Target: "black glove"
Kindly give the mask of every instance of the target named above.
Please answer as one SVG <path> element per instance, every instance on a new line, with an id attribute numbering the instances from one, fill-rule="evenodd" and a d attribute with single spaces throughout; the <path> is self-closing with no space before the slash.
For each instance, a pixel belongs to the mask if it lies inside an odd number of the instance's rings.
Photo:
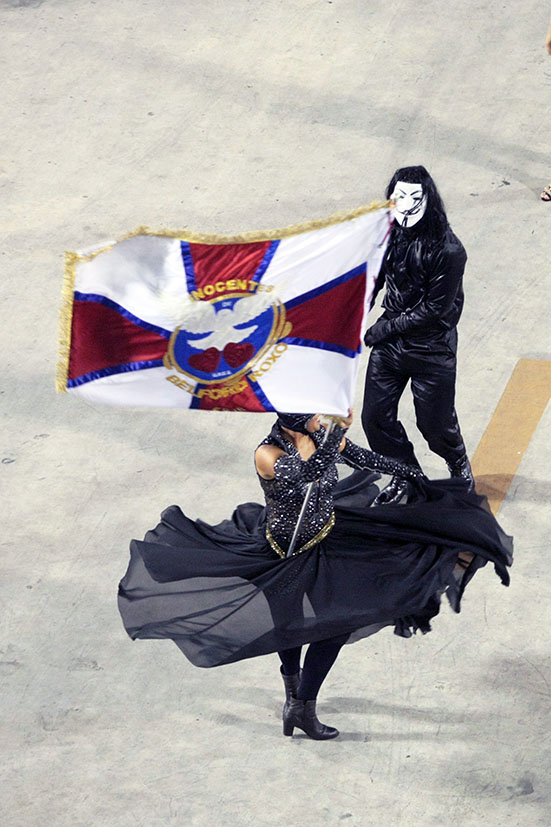
<path id="1" fill-rule="evenodd" d="M 390 334 L 388 320 L 380 319 L 366 331 L 364 338 L 364 343 L 366 346 L 371 347 L 389 338 Z"/>

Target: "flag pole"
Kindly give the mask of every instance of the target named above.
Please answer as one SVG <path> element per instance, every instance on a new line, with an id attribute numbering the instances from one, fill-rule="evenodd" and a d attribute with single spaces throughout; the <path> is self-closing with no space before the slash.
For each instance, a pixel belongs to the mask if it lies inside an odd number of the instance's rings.
<path id="1" fill-rule="evenodd" d="M 287 558 L 292 556 L 303 520 L 313 487 L 315 481 L 311 481 L 308 485 L 298 518 L 296 523 L 291 541 L 285 556 Z M 335 419 L 332 417 L 326 429 L 322 444 L 323 446 L 333 429 L 335 424 Z"/>

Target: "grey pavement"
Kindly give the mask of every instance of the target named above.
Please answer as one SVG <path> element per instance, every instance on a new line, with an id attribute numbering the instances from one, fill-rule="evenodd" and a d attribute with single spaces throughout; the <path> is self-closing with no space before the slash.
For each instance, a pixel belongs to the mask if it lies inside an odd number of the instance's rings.
<path id="1" fill-rule="evenodd" d="M 427 638 L 399 639 L 389 630 L 346 648 L 321 691 L 320 715 L 344 734 L 329 744 L 281 737 L 281 689 L 276 655 L 212 670 L 195 669 L 169 641 L 129 642 L 116 609 L 116 585 L 126 568 L 128 541 L 156 523 L 160 509 L 174 502 L 211 523 L 226 517 L 237 503 L 261 495 L 252 471 L 252 451 L 270 426 L 271 416 L 106 408 L 54 393 L 58 309 L 64 252 L 123 234 L 140 225 L 226 233 L 294 224 L 378 199 L 396 166 L 422 162 L 435 175 L 453 227 L 468 249 L 467 302 L 461 324 L 457 408 L 469 450 L 474 451 L 519 357 L 549 359 L 549 249 L 551 205 L 539 202 L 539 190 L 551 180 L 548 111 L 551 87 L 551 59 L 543 49 L 550 8 L 533 0 L 379 3 L 356 0 L 202 0 L 0 0 L 2 309 L 1 433 L 2 539 L 2 823 L 10 827 L 166 827 L 236 827 L 273 825 L 387 827 L 547 827 L 551 820 L 549 533 L 549 409 L 541 421 L 500 512 L 501 523 L 516 539 L 517 557 L 508 591 L 485 568 L 469 588 L 460 617 L 443 608 Z M 429 475 L 440 476 L 445 468 L 418 437 L 407 397 L 402 412 Z M 357 421 L 351 434 L 364 442 Z"/>

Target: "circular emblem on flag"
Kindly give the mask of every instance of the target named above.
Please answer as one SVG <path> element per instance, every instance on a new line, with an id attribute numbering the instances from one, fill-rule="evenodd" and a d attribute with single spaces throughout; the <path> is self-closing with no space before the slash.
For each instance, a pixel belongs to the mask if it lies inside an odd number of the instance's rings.
<path id="1" fill-rule="evenodd" d="M 269 348 L 290 331 L 290 325 L 285 323 L 285 306 L 268 293 L 245 295 L 240 293 L 194 302 L 182 323 L 173 331 L 164 361 L 166 367 L 183 373 L 202 384 L 213 384 L 235 379 L 247 373 Z"/>

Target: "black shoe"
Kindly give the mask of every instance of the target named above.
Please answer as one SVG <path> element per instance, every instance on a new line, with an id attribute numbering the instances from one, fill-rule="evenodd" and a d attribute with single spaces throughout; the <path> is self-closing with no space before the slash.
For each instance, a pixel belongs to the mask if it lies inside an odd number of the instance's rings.
<path id="1" fill-rule="evenodd" d="M 475 487 L 475 482 L 470 463 L 466 453 L 464 456 L 454 463 L 447 463 L 451 478 L 463 478 L 468 484 L 468 491 L 473 491 Z"/>
<path id="2" fill-rule="evenodd" d="M 286 697 L 283 709 L 284 714 L 292 697 L 296 696 L 301 678 L 302 670 L 292 675 L 286 675 L 280 670 L 284 684 Z"/>
<path id="3" fill-rule="evenodd" d="M 380 492 L 373 502 L 374 505 L 399 504 L 405 497 L 407 502 L 408 484 L 407 480 L 397 476 L 393 476 L 391 480 Z"/>
<path id="4" fill-rule="evenodd" d="M 295 727 L 301 729 L 311 738 L 315 740 L 326 740 L 334 738 L 338 736 L 339 732 L 336 728 L 327 726 L 319 721 L 316 714 L 316 700 L 300 700 L 292 696 L 283 713 L 283 734 L 286 736 L 292 736 Z"/>

